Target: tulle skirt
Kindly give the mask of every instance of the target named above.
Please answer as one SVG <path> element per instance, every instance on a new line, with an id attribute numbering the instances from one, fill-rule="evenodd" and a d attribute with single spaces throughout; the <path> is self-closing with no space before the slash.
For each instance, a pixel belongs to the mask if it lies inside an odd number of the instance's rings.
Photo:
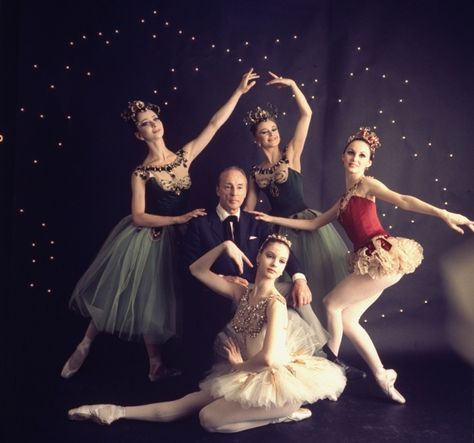
<path id="1" fill-rule="evenodd" d="M 79 310 L 82 315 L 91 318 L 98 330 L 117 335 L 126 341 L 139 341 L 145 337 L 148 343 L 161 344 L 178 333 L 178 295 L 176 267 L 177 241 L 177 231 L 172 227 L 165 227 L 154 237 L 152 229 L 136 227 L 132 222 L 132 216 L 127 216 L 118 223 L 106 240 L 95 259 L 75 287 L 70 302 L 70 307 Z"/>
<path id="2" fill-rule="evenodd" d="M 208 392 L 215 398 L 223 398 L 227 400 L 237 402 L 244 407 L 256 407 L 271 408 L 285 406 L 292 404 L 310 404 L 322 399 L 337 400 L 345 388 L 346 379 L 342 368 L 324 358 L 313 356 L 315 345 L 310 327 L 293 311 L 288 311 L 289 319 L 286 343 L 288 357 L 278 365 L 273 367 L 267 367 L 254 371 L 236 371 L 227 363 L 217 363 L 206 378 L 200 384 L 201 389 Z M 237 342 L 243 355 L 245 355 L 245 341 L 228 326 L 224 331 L 220 333 L 216 342 L 216 352 L 224 357 L 221 343 L 228 335 Z"/>
<path id="3" fill-rule="evenodd" d="M 278 232 L 286 234 L 292 243 L 292 251 L 300 262 L 303 267 L 313 298 L 312 306 L 319 318 L 324 318 L 324 308 L 322 304 L 322 300 L 342 279 L 348 275 L 348 248 L 343 240 L 332 224 L 328 224 L 318 230 L 312 231 L 295 230 L 290 228 L 278 227 Z M 311 219 L 316 217 L 322 213 L 311 209 L 307 209 L 292 216 L 291 218 L 300 219 Z"/>
<path id="4" fill-rule="evenodd" d="M 374 279 L 389 275 L 398 274 L 406 274 L 414 272 L 416 268 L 420 265 L 423 259 L 423 249 L 420 244 L 413 240 L 401 237 L 379 236 L 372 239 L 370 243 L 350 255 L 350 271 L 361 275 L 367 274 Z"/>

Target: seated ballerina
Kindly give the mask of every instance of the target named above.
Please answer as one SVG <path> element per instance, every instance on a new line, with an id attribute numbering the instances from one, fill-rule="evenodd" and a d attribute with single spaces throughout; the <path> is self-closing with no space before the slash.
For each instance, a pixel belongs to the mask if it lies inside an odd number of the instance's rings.
<path id="1" fill-rule="evenodd" d="M 209 269 L 224 251 L 228 254 L 242 271 L 244 262 L 253 265 L 232 241 L 225 241 L 209 251 L 189 267 L 193 275 L 215 292 L 232 299 L 237 305 L 236 313 L 227 328 L 219 334 L 216 345 L 225 361 L 216 363 L 208 376 L 200 384 L 200 390 L 176 400 L 139 406 L 87 405 L 68 411 L 69 418 L 73 420 L 92 420 L 101 424 L 110 424 L 119 419 L 130 419 L 161 422 L 173 421 L 195 413 L 199 413 L 200 423 L 209 432 L 237 432 L 274 423 L 299 421 L 311 416 L 311 411 L 300 406 L 324 399 L 337 400 L 345 387 L 346 381 L 342 368 L 324 358 L 313 356 L 314 346 L 311 337 L 311 328 L 295 313 L 288 315 L 285 299 L 276 291 L 275 282 L 284 270 L 289 254 L 291 244 L 286 237 L 273 234 L 264 241 L 256 259 L 257 269 L 255 285 L 252 290 L 226 280 Z"/>

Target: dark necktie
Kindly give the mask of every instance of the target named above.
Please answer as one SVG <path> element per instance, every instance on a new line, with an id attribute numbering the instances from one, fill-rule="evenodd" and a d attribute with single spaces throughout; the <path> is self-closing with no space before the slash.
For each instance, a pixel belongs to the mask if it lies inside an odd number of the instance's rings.
<path id="1" fill-rule="evenodd" d="M 233 215 L 230 215 L 223 221 L 224 227 L 225 236 L 226 240 L 231 240 L 237 243 L 238 235 L 238 220 L 237 216 Z"/>

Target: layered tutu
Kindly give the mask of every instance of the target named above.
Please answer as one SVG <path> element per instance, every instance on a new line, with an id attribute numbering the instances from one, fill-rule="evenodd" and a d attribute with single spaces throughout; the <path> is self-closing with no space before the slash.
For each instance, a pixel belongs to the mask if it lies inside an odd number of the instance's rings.
<path id="1" fill-rule="evenodd" d="M 291 404 L 300 404 L 313 403 L 322 399 L 337 400 L 344 389 L 346 381 L 343 371 L 340 367 L 324 358 L 312 356 L 315 350 L 315 340 L 310 327 L 293 311 L 288 311 L 289 318 L 286 341 L 286 349 L 282 358 L 280 364 L 255 371 L 236 371 L 227 363 L 217 363 L 213 368 L 209 376 L 200 383 L 200 388 L 208 392 L 215 398 L 222 398 L 240 403 L 244 407 L 259 407 L 270 408 L 279 407 Z M 238 343 L 244 359 L 248 358 L 248 350 L 242 336 L 234 333 L 230 326 L 220 333 L 216 342 L 216 351 L 223 357 L 222 343 L 228 336 Z M 261 349 L 265 335 L 265 328 L 256 340 L 260 339 L 260 343 L 254 343 L 254 347 Z"/>
<path id="2" fill-rule="evenodd" d="M 176 280 L 177 231 L 172 227 L 164 227 L 159 231 L 149 228 L 139 228 L 132 223 L 132 216 L 127 216 L 118 223 L 105 242 L 91 265 L 76 285 L 70 301 L 71 307 L 80 311 L 83 316 L 91 318 L 98 330 L 117 335 L 124 340 L 131 341 L 142 340 L 145 335 L 148 343 L 162 343 L 178 333 L 178 306 Z"/>
<path id="3" fill-rule="evenodd" d="M 278 232 L 286 234 L 292 243 L 292 251 L 300 262 L 303 267 L 313 297 L 312 306 L 317 315 L 322 318 L 325 311 L 321 301 L 348 273 L 347 261 L 348 249 L 343 240 L 332 224 L 328 224 L 323 227 L 314 231 L 295 230 L 289 228 L 279 227 Z M 292 216 L 291 218 L 300 219 L 313 219 L 322 213 L 311 209 L 307 209 Z"/>
<path id="4" fill-rule="evenodd" d="M 374 279 L 389 275 L 398 274 L 406 274 L 414 272 L 416 268 L 420 265 L 423 259 L 423 249 L 420 244 L 413 240 L 401 237 L 379 236 L 372 239 L 370 243 L 350 255 L 350 267 L 351 271 L 357 274 L 363 275 L 367 274 Z"/>

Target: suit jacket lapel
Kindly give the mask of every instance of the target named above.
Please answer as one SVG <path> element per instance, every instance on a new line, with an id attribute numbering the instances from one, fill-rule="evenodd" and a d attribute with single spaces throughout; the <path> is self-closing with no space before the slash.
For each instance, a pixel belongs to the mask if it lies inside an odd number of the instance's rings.
<path id="1" fill-rule="evenodd" d="M 225 240 L 224 235 L 223 223 L 220 220 L 216 213 L 212 213 L 208 215 L 209 219 L 209 223 L 211 231 L 217 243 L 221 243 Z"/>

